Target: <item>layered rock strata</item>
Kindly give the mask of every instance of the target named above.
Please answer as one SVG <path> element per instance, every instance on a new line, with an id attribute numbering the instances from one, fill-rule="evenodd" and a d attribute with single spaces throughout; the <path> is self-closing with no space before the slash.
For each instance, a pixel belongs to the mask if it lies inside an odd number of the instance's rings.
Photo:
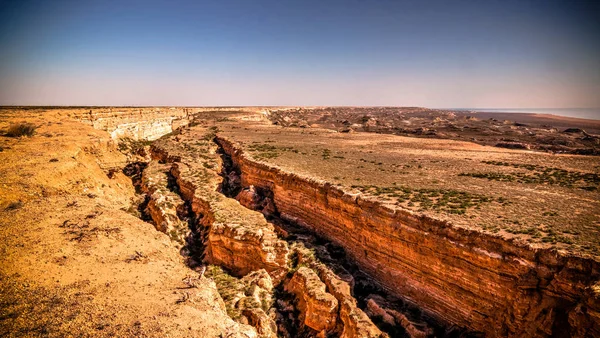
<path id="1" fill-rule="evenodd" d="M 251 186 L 271 192 L 275 206 L 281 217 L 310 228 L 318 234 L 342 247 L 361 269 L 393 294 L 420 307 L 432 318 L 491 336 L 523 336 L 542 337 L 559 335 L 584 336 L 600 336 L 600 265 L 594 260 L 545 249 L 534 249 L 525 245 L 460 227 L 401 209 L 394 209 L 360 195 L 349 193 L 328 183 L 297 175 L 254 159 L 233 142 L 223 137 L 218 137 L 217 141 L 230 156 L 241 173 L 241 185 L 246 188 Z"/>
<path id="2" fill-rule="evenodd" d="M 172 141 L 152 146 L 152 157 L 155 162 L 170 163 L 170 173 L 176 181 L 177 186 L 182 198 L 190 203 L 193 212 L 199 220 L 198 231 L 204 236 L 201 240 L 204 246 L 204 258 L 207 263 L 225 267 L 237 276 L 243 276 L 253 271 L 264 269 L 277 281 L 281 279 L 287 271 L 287 259 L 288 251 L 287 244 L 277 238 L 273 226 L 267 222 L 261 214 L 247 209 L 234 200 L 226 197 L 217 191 L 222 180 L 219 175 L 221 163 L 214 144 L 208 141 L 201 142 L 189 140 L 189 142 L 181 142 Z M 197 156 L 202 153 L 204 157 L 200 162 Z"/>
<path id="3" fill-rule="evenodd" d="M 327 293 L 332 295 L 336 299 L 338 304 L 337 311 L 337 331 L 342 338 L 361 337 L 368 338 L 385 337 L 385 335 L 358 306 L 356 298 L 353 296 L 354 278 L 340 266 L 336 266 L 337 273 L 317 259 L 315 257 L 312 251 L 305 246 L 303 242 L 295 242 L 292 249 L 297 258 L 297 264 L 312 269 L 325 286 Z"/>
<path id="4" fill-rule="evenodd" d="M 298 300 L 297 307 L 300 311 L 301 315 L 300 320 L 307 326 L 323 335 L 327 332 L 335 328 L 338 309 L 338 301 L 334 296 L 326 292 L 326 286 L 312 269 L 304 267 L 300 267 L 294 274 L 292 278 L 286 283 L 285 287 L 286 291 L 293 293 Z"/>
<path id="5" fill-rule="evenodd" d="M 129 138 L 136 140 L 155 140 L 164 135 L 172 132 L 180 127 L 188 124 L 191 118 L 190 114 L 193 111 L 189 108 L 93 108 L 95 109 L 83 110 L 76 112 L 75 118 L 82 122 L 90 125 L 97 129 L 104 130 L 110 133 L 112 139 Z"/>
<path id="6" fill-rule="evenodd" d="M 235 186 L 237 178 L 233 172 L 224 181 L 218 174 L 224 163 L 216 153 L 217 147 L 213 142 L 191 140 L 199 134 L 184 132 L 175 139 L 161 140 L 151 146 L 152 160 L 144 173 L 144 186 L 147 192 L 161 191 L 167 198 L 174 193 L 164 188 L 169 186 L 164 174 L 168 170 L 182 199 L 188 202 L 198 221 L 196 232 L 200 233 L 200 240 L 204 249 L 203 259 L 207 263 L 223 267 L 236 276 L 243 277 L 237 283 L 218 273 L 215 278 L 227 279 L 228 289 L 244 290 L 238 295 L 224 296 L 225 301 L 233 312 L 241 314 L 246 322 L 256 327 L 259 334 L 266 336 L 276 336 L 277 329 L 273 320 L 276 316 L 267 305 L 273 300 L 266 296 L 273 293 L 273 284 L 283 283 L 288 291 L 297 299 L 297 308 L 301 314 L 303 325 L 323 335 L 339 333 L 344 337 L 379 337 L 383 334 L 357 306 L 349 285 L 323 266 L 318 267 L 315 262 L 302 258 L 302 264 L 310 264 L 312 268 L 303 268 L 292 275 L 287 275 L 290 264 L 287 242 L 277 238 L 273 224 L 268 222 L 261 213 L 242 206 L 239 202 L 220 193 L 226 183 Z M 269 278 L 258 278 L 259 282 L 248 282 L 262 270 Z M 272 212 L 268 202 L 260 206 L 268 212 Z M 153 217 L 157 223 L 164 218 L 160 213 Z M 151 196 L 151 202 L 156 199 Z"/>
<path id="7" fill-rule="evenodd" d="M 222 180 L 219 175 L 221 162 L 214 143 L 208 139 L 201 141 L 186 140 L 180 143 L 176 138 L 153 145 L 151 151 L 152 159 L 144 170 L 141 187 L 149 197 L 147 209 L 159 230 L 168 234 L 173 240 L 180 242 L 183 235 L 186 245 L 186 252 L 191 254 L 190 266 L 197 267 L 201 260 L 216 267 L 223 267 L 241 279 L 237 280 L 224 272 L 212 273 L 230 314 L 240 322 L 255 327 L 261 337 L 277 337 L 276 315 L 272 306 L 273 280 L 279 282 L 287 273 L 288 253 L 287 244 L 277 238 L 272 225 L 267 222 L 262 214 L 247 209 L 233 199 L 227 198 L 217 191 Z M 191 220 L 188 225 L 183 219 Z"/>

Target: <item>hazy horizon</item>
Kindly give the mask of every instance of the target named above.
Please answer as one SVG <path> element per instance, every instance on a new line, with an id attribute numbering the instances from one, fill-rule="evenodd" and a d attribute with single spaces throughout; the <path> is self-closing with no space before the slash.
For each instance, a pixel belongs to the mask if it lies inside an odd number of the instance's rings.
<path id="1" fill-rule="evenodd" d="M 50 1 L 0 1 L 0 105 L 139 106 L 369 106 L 486 107 L 481 109 L 583 108 L 590 109 L 600 107 L 600 22 L 600 5 L 594 1 L 487 1 L 483 2 L 459 1 L 276 1 L 181 1 L 175 4 L 165 1 L 76 1 L 62 0 Z"/>

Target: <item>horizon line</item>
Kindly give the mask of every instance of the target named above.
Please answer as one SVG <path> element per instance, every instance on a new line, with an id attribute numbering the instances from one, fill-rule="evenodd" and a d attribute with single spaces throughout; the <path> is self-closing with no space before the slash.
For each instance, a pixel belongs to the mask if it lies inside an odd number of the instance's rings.
<path id="1" fill-rule="evenodd" d="M 61 105 L 53 105 L 35 104 L 31 105 L 23 104 L 0 104 L 0 108 L 29 107 L 41 107 L 64 108 L 103 108 L 107 107 L 130 108 L 142 108 L 165 107 L 194 108 L 232 108 L 255 107 L 341 107 L 382 108 L 419 108 L 445 110 L 468 110 L 491 109 L 498 110 L 505 109 L 509 110 L 530 109 L 551 109 L 555 110 L 560 109 L 600 109 L 600 107 L 432 107 L 413 105 L 167 105 L 163 104 L 155 105 Z"/>

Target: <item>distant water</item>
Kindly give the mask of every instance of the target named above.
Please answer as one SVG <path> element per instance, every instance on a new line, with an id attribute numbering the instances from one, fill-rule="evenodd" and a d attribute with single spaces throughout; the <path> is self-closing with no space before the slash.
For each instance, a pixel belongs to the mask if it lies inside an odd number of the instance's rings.
<path id="1" fill-rule="evenodd" d="M 550 114 L 571 117 L 587 119 L 591 119 L 600 120 L 600 108 L 505 108 L 501 109 L 475 108 L 454 108 L 454 110 L 468 111 L 489 112 L 523 113 Z"/>

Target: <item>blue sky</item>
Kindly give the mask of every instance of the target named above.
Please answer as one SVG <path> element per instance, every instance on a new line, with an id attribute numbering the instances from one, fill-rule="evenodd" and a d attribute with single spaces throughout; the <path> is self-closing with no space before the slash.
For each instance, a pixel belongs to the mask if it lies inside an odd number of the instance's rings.
<path id="1" fill-rule="evenodd" d="M 228 1 L 67 1 L 0 1 L 0 104 L 65 105 L 414 105 L 430 107 L 600 107 L 600 7 L 596 1 L 385 1 L 381 0 L 313 1 Z"/>

